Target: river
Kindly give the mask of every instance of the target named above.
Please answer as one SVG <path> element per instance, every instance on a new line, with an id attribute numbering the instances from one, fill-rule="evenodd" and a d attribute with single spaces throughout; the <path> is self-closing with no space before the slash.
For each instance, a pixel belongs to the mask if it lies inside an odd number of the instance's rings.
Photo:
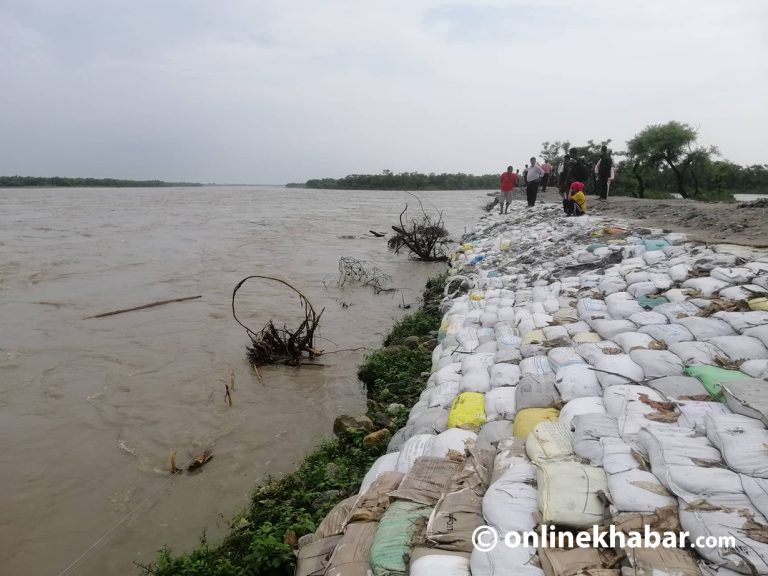
<path id="1" fill-rule="evenodd" d="M 57 575 L 88 550 L 70 574 L 137 574 L 134 562 L 151 562 L 162 543 L 180 552 L 193 546 L 205 529 L 212 540 L 224 534 L 229 517 L 246 505 L 251 488 L 268 475 L 292 470 L 331 428 L 336 414 L 364 412 L 365 402 L 355 371 L 365 351 L 345 352 L 327 356 L 323 368 L 264 368 L 261 382 L 245 361 L 246 333 L 232 318 L 230 307 L 233 285 L 249 274 L 273 275 L 288 280 L 308 296 L 317 309 L 325 307 L 320 330 L 324 350 L 377 346 L 405 303 L 415 306 L 426 278 L 440 269 L 439 265 L 414 262 L 387 250 L 385 238 L 374 238 L 368 230 L 387 232 L 406 203 L 417 208 L 415 199 L 404 192 L 303 190 L 274 187 L 206 187 L 162 189 L 0 189 L 0 322 L 0 573 L 18 575 Z M 258 328 L 272 317 L 294 321 L 298 310 L 296 298 L 275 284 L 249 283 L 238 296 L 238 310 L 247 325 Z M 487 197 L 485 191 L 422 192 L 425 207 L 439 206 L 455 239 L 475 222 Z M 399 291 L 375 295 L 370 288 L 356 285 L 337 286 L 339 258 L 344 255 L 377 263 Z M 180 474 L 169 480 L 168 456 L 175 449 L 179 463 L 213 441 L 215 458 L 197 474 Z M 87 316 L 157 301 L 199 295 L 203 298 L 97 319 Z M 224 402 L 224 387 L 234 373 L 233 407 Z"/>

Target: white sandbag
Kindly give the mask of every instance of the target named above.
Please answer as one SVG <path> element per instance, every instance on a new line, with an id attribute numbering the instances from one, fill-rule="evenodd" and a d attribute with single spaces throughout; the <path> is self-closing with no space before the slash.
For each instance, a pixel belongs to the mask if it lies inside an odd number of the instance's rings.
<path id="1" fill-rule="evenodd" d="M 649 400 L 663 402 L 664 398 L 656 391 L 647 386 L 625 383 L 606 388 L 603 394 L 603 400 L 607 413 L 612 416 L 619 417 L 624 413 L 627 402 L 638 400 L 642 395 L 647 396 Z"/>
<path id="2" fill-rule="evenodd" d="M 501 576 L 507 574 L 513 574 L 517 576 L 544 576 L 543 570 L 535 566 L 532 556 L 537 552 L 535 548 L 522 546 L 512 547 L 504 545 L 500 538 L 499 544 L 487 552 L 476 547 L 472 551 L 470 562 L 472 576 Z M 442 572 L 432 572 L 431 575 L 442 576 Z"/>
<path id="3" fill-rule="evenodd" d="M 556 372 L 562 367 L 574 364 L 584 364 L 583 358 L 577 353 L 573 347 L 556 347 L 549 350 L 547 357 L 553 371 Z"/>
<path id="4" fill-rule="evenodd" d="M 741 364 L 738 370 L 754 378 L 758 378 L 765 379 L 768 374 L 768 359 L 758 359 L 756 360 L 749 360 Z"/>
<path id="5" fill-rule="evenodd" d="M 705 419 L 707 438 L 717 447 L 728 467 L 736 472 L 759 478 L 768 479 L 768 458 L 765 453 L 768 448 L 768 432 L 760 421 L 738 414 L 726 414 L 724 415 L 708 415 Z"/>
<path id="6" fill-rule="evenodd" d="M 500 478 L 491 484 L 483 498 L 482 510 L 485 520 L 502 534 L 513 531 L 525 531 L 533 529 L 536 525 L 534 515 L 537 510 L 537 490 L 528 483 L 521 481 L 514 466 Z"/>
<path id="7" fill-rule="evenodd" d="M 648 282 L 650 281 L 650 276 L 648 272 L 643 270 L 636 271 L 630 272 L 624 277 L 628 285 L 639 283 Z M 629 290 L 626 291 L 629 292 Z"/>
<path id="8" fill-rule="evenodd" d="M 480 323 L 482 327 L 487 328 L 493 328 L 498 321 L 498 314 L 493 312 L 486 312 L 481 313 L 480 319 Z"/>
<path id="9" fill-rule="evenodd" d="M 598 285 L 598 289 L 605 295 L 612 294 L 618 292 L 625 291 L 627 284 L 625 280 L 617 276 L 605 276 L 603 280 Z"/>
<path id="10" fill-rule="evenodd" d="M 495 355 L 497 348 L 495 341 L 491 341 L 489 342 L 481 343 L 474 351 L 475 354 L 481 354 L 488 353 L 493 354 L 495 360 Z"/>
<path id="11" fill-rule="evenodd" d="M 768 324 L 761 326 L 744 330 L 743 333 L 746 336 L 756 338 L 762 342 L 764 346 L 768 347 Z"/>
<path id="12" fill-rule="evenodd" d="M 740 477 L 743 489 L 746 495 L 749 499 L 752 505 L 764 516 L 768 516 L 768 480 L 761 478 L 756 478 L 742 474 Z"/>
<path id="13" fill-rule="evenodd" d="M 644 260 L 649 266 L 653 266 L 669 258 L 666 254 L 660 250 L 654 250 L 652 251 L 645 252 L 642 256 Z"/>
<path id="14" fill-rule="evenodd" d="M 675 321 L 676 319 L 688 316 L 696 316 L 701 311 L 698 307 L 687 301 L 671 301 L 654 307 L 655 312 L 665 315 L 669 321 Z M 668 291 L 667 294 L 668 294 L 673 291 Z"/>
<path id="15" fill-rule="evenodd" d="M 722 311 L 714 314 L 713 316 L 723 320 L 730 324 L 735 331 L 741 334 L 748 329 L 768 324 L 768 312 L 764 311 L 736 312 L 726 312 Z"/>
<path id="16" fill-rule="evenodd" d="M 436 435 L 435 430 L 430 426 L 416 426 L 412 424 L 407 424 L 395 432 L 388 443 L 387 453 L 399 452 L 406 441 L 416 435 L 423 434 Z"/>
<path id="17" fill-rule="evenodd" d="M 755 272 L 746 267 L 726 268 L 717 267 L 711 270 L 709 275 L 712 277 L 730 284 L 744 284 L 748 282 L 756 275 Z"/>
<path id="18" fill-rule="evenodd" d="M 628 319 L 636 325 L 640 326 L 658 324 L 666 324 L 668 321 L 664 315 L 653 311 L 645 311 L 643 312 L 639 312 L 631 315 Z"/>
<path id="19" fill-rule="evenodd" d="M 560 325 L 556 325 L 554 326 L 549 326 L 542 328 L 542 331 L 546 340 L 550 341 L 558 339 L 567 340 L 571 340 L 567 330 L 564 326 Z"/>
<path id="20" fill-rule="evenodd" d="M 689 316 L 687 317 L 673 320 L 672 322 L 685 326 L 697 340 L 706 341 L 719 336 L 736 335 L 731 326 L 726 322 L 717 318 Z"/>
<path id="21" fill-rule="evenodd" d="M 440 385 L 425 389 L 420 396 L 420 401 L 426 402 L 428 407 L 449 407 L 453 400 L 460 392 L 459 382 L 446 382 Z"/>
<path id="22" fill-rule="evenodd" d="M 651 336 L 655 339 L 669 346 L 677 342 L 691 341 L 695 339 L 688 329 L 679 324 L 668 324 L 664 325 L 650 325 L 641 327 L 637 329 L 638 332 L 647 334 Z"/>
<path id="23" fill-rule="evenodd" d="M 564 366 L 557 370 L 555 377 L 555 384 L 561 397 L 564 402 L 569 403 L 573 400 L 584 397 L 592 397 L 602 395 L 602 389 L 598 380 L 596 372 L 589 366 L 583 362 L 579 364 L 572 364 Z"/>
<path id="24" fill-rule="evenodd" d="M 768 544 L 751 538 L 749 533 L 744 529 L 747 519 L 751 517 L 757 524 L 768 525 L 766 518 L 755 509 L 745 494 L 723 494 L 707 498 L 707 507 L 680 506 L 680 522 L 682 529 L 689 533 L 689 542 L 701 538 L 714 537 L 715 539 L 729 537 L 736 541 L 738 547 L 700 547 L 696 550 L 703 558 L 719 566 L 749 575 L 760 574 L 768 574 Z"/>
<path id="25" fill-rule="evenodd" d="M 523 376 L 516 387 L 516 402 L 515 404 L 517 412 L 526 408 L 546 408 L 558 406 L 561 401 L 559 394 L 555 385 L 555 375 L 551 373 L 547 374 L 528 374 Z"/>
<path id="26" fill-rule="evenodd" d="M 722 383 L 722 390 L 726 404 L 733 412 L 747 416 L 759 420 L 768 426 L 768 394 L 765 393 L 768 388 L 768 381 L 757 379 L 746 379 L 742 380 Z"/>
<path id="27" fill-rule="evenodd" d="M 574 450 L 577 455 L 595 466 L 602 466 L 603 449 L 601 445 L 601 439 L 609 437 L 614 438 L 620 438 L 617 419 L 607 414 L 592 413 L 574 416 L 572 423 L 574 430 Z"/>
<path id="28" fill-rule="evenodd" d="M 757 337 L 743 336 L 725 336 L 713 338 L 709 341 L 720 350 L 732 361 L 762 359 L 768 359 L 768 350 Z"/>
<path id="29" fill-rule="evenodd" d="M 558 422 L 545 421 L 536 424 L 526 438 L 526 454 L 533 463 L 540 463 L 546 461 L 570 460 L 576 456 L 573 447 L 573 435 L 569 428 Z"/>
<path id="30" fill-rule="evenodd" d="M 697 378 L 686 376 L 670 376 L 655 379 L 647 383 L 647 384 L 671 400 L 680 400 L 690 398 L 702 397 L 709 394 Z"/>
<path id="31" fill-rule="evenodd" d="M 625 319 L 634 314 L 639 312 L 643 312 L 644 310 L 634 298 L 633 296 L 631 300 L 618 299 L 609 301 L 608 304 L 608 312 L 613 319 Z M 612 295 L 615 296 L 619 293 Z"/>
<path id="32" fill-rule="evenodd" d="M 513 423 L 508 420 L 487 421 L 481 428 L 476 441 L 476 445 L 478 449 L 491 451 L 495 453 L 498 442 L 502 440 L 513 436 Z M 486 408 L 489 402 L 486 397 Z"/>
<path id="33" fill-rule="evenodd" d="M 538 493 L 537 500 L 543 523 L 575 528 L 586 528 L 602 522 L 604 506 L 597 495 L 599 491 L 608 492 L 607 478 L 604 471 L 600 468 L 573 462 L 546 462 L 538 465 L 537 477 Z"/>
<path id="34" fill-rule="evenodd" d="M 486 328 L 481 328 L 477 330 L 480 346 L 476 350 L 476 354 L 480 349 L 483 345 L 493 342 L 495 346 L 495 330 L 491 327 Z"/>
<path id="35" fill-rule="evenodd" d="M 606 340 L 610 340 L 620 333 L 635 331 L 637 327 L 635 324 L 628 320 L 604 320 L 594 320 L 592 323 L 593 328 L 600 336 Z"/>
<path id="36" fill-rule="evenodd" d="M 763 274 L 768 273 L 768 262 L 764 261 L 759 261 L 755 262 L 749 262 L 743 265 L 755 274 Z"/>
<path id="37" fill-rule="evenodd" d="M 588 342 L 576 345 L 575 348 L 576 352 L 588 363 L 594 366 L 599 359 L 605 355 L 609 354 L 610 355 L 621 353 L 621 348 L 618 347 L 615 342 L 608 340 L 602 341 Z"/>
<path id="38" fill-rule="evenodd" d="M 517 392 L 515 387 L 498 387 L 491 390 L 485 394 L 484 403 L 486 418 L 487 421 L 500 420 L 512 420 L 516 412 L 516 396 Z"/>
<path id="39" fill-rule="evenodd" d="M 602 313 L 607 311 L 607 306 L 606 301 L 589 298 L 580 298 L 575 306 L 580 317 L 586 316 L 590 313 Z"/>
<path id="40" fill-rule="evenodd" d="M 464 375 L 472 373 L 482 373 L 489 374 L 490 367 L 494 365 L 494 354 L 471 354 L 469 355 L 464 355 L 461 364 L 461 370 Z"/>
<path id="41" fill-rule="evenodd" d="M 682 264 L 677 264 L 667 269 L 667 272 L 672 279 L 676 282 L 683 282 L 687 280 L 691 272 L 691 268 L 688 264 L 684 264 L 680 263 Z"/>
<path id="42" fill-rule="evenodd" d="M 637 282 L 628 286 L 627 291 L 635 297 L 637 297 L 655 294 L 659 292 L 659 289 L 654 282 L 649 281 L 645 282 Z"/>
<path id="43" fill-rule="evenodd" d="M 708 342 L 688 341 L 690 342 L 679 342 L 669 345 L 669 350 L 674 354 L 679 357 L 686 366 L 695 365 L 713 365 L 717 356 L 721 355 L 720 350 Z"/>
<path id="44" fill-rule="evenodd" d="M 523 376 L 531 374 L 552 374 L 553 370 L 546 355 L 535 355 L 524 359 L 520 362 L 519 366 L 521 373 Z"/>
<path id="45" fill-rule="evenodd" d="M 597 378 L 600 384 L 604 389 L 614 385 L 618 385 L 636 382 L 641 382 L 644 378 L 644 373 L 642 367 L 633 361 L 629 355 L 625 354 L 618 354 L 614 355 L 604 355 L 596 360 L 595 366 L 597 373 Z"/>
<path id="46" fill-rule="evenodd" d="M 713 277 L 698 277 L 686 280 L 682 285 L 683 288 L 691 288 L 697 290 L 705 297 L 712 297 L 720 290 L 728 286 L 728 283 Z"/>
<path id="47" fill-rule="evenodd" d="M 650 350 L 638 349 L 630 352 L 629 357 L 642 368 L 645 378 L 660 378 L 666 376 L 674 376 L 683 374 L 684 366 L 680 358 L 668 350 Z"/>
<path id="48" fill-rule="evenodd" d="M 521 341 L 520 352 L 524 359 L 537 354 L 546 353 L 547 347 L 544 345 L 546 340 L 541 329 L 525 331 Z"/>
<path id="49" fill-rule="evenodd" d="M 358 494 L 365 494 L 373 483 L 378 477 L 386 472 L 391 472 L 396 471 L 400 455 L 400 452 L 392 452 L 379 457 L 373 464 L 364 477 Z"/>
<path id="50" fill-rule="evenodd" d="M 504 307 L 500 305 L 500 306 L 497 312 L 497 322 L 504 322 L 508 321 L 511 322 L 515 320 L 515 312 L 514 308 L 510 307 Z"/>
<path id="51" fill-rule="evenodd" d="M 460 383 L 460 392 L 478 392 L 483 393 L 491 390 L 490 377 L 487 370 L 482 371 L 474 371 L 464 374 Z"/>
<path id="52" fill-rule="evenodd" d="M 472 353 L 479 345 L 479 340 L 476 329 L 471 327 L 466 327 L 460 330 L 456 336 L 457 341 L 460 347 L 460 351 L 466 353 Z"/>
<path id="53" fill-rule="evenodd" d="M 582 321 L 578 321 L 562 325 L 564 326 L 561 327 L 565 328 L 571 338 L 577 334 L 588 332 L 590 331 L 590 327 L 586 322 Z"/>
<path id="54" fill-rule="evenodd" d="M 634 349 L 648 349 L 654 347 L 660 347 L 659 343 L 654 338 L 647 334 L 636 332 L 625 332 L 615 336 L 613 339 L 616 344 L 622 349 L 624 353 L 629 353 Z"/>
<path id="55" fill-rule="evenodd" d="M 507 386 L 515 386 L 518 382 L 521 376 L 521 372 L 518 365 L 506 363 L 495 363 L 491 369 L 490 374 L 490 383 L 492 388 Z"/>
<path id="56" fill-rule="evenodd" d="M 527 457 L 525 450 L 525 438 L 511 437 L 499 441 L 497 445 L 497 451 L 493 463 L 493 470 L 490 484 L 494 484 L 499 479 L 503 476 L 508 474 L 510 478 L 514 477 L 516 481 L 533 484 L 535 479 L 536 472 L 532 464 Z"/>
<path id="57" fill-rule="evenodd" d="M 423 455 L 441 458 L 446 458 L 451 450 L 463 455 L 467 446 L 475 445 L 477 438 L 477 434 L 471 431 L 457 428 L 451 428 L 433 437 L 431 442 Z"/>
<path id="58" fill-rule="evenodd" d="M 586 396 L 584 397 L 576 398 L 566 403 L 560 411 L 558 421 L 569 429 L 573 429 L 573 421 L 577 416 L 589 414 L 605 414 L 605 407 L 601 396 Z"/>
<path id="59" fill-rule="evenodd" d="M 665 291 L 671 288 L 673 284 L 673 279 L 667 273 L 663 272 L 650 272 L 650 280 L 656 287 L 660 291 Z"/>
<path id="60" fill-rule="evenodd" d="M 438 574 L 448 576 L 470 576 L 470 560 L 465 555 L 441 554 L 431 554 L 420 556 L 409 565 L 409 576 L 431 576 Z"/>
<path id="61" fill-rule="evenodd" d="M 398 455 L 395 470 L 406 474 L 412 467 L 416 459 L 422 456 L 428 455 L 434 441 L 435 435 L 421 434 L 412 437 L 404 443 Z M 390 454 L 385 456 L 392 456 Z"/>
<path id="62" fill-rule="evenodd" d="M 681 414 L 678 424 L 701 433 L 706 433 L 706 417 L 713 415 L 721 415 L 731 413 L 727 406 L 711 399 L 712 401 L 689 400 L 677 401 L 677 408 Z"/>
<path id="63" fill-rule="evenodd" d="M 663 294 L 667 299 L 670 303 L 676 303 L 683 302 L 689 299 L 694 292 L 693 290 L 687 289 L 682 289 L 675 288 L 668 290 Z"/>

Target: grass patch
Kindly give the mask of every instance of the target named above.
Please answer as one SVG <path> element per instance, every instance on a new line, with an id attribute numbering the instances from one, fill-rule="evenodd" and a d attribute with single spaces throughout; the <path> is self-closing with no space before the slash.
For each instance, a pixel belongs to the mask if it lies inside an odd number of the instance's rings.
<path id="1" fill-rule="evenodd" d="M 297 471 L 281 477 L 269 479 L 252 493 L 249 507 L 231 520 L 229 533 L 221 542 L 211 545 L 203 534 L 199 545 L 190 552 L 176 555 L 167 547 L 162 548 L 153 564 L 139 565 L 142 576 L 291 576 L 295 568 L 294 544 L 296 538 L 315 530 L 323 518 L 340 500 L 357 493 L 365 473 L 386 448 L 363 449 L 362 444 L 363 432 L 354 432 L 328 440 L 306 457 Z M 397 345 L 370 353 L 359 368 L 358 375 L 365 385 L 368 397 L 368 414 L 375 423 L 385 422 L 392 433 L 404 425 L 408 415 L 408 408 L 393 413 L 386 408 L 392 402 L 410 407 L 418 398 L 424 386 L 423 374 L 431 369 L 431 353 L 426 351 Z M 424 291 L 422 308 L 395 324 L 386 341 L 396 344 L 413 335 L 421 337 L 438 328 L 440 320 L 439 306 L 447 273 L 428 280 Z"/>

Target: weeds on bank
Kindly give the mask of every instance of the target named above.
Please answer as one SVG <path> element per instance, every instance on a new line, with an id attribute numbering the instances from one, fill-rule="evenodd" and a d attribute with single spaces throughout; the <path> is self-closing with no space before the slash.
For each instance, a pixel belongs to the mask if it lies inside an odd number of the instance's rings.
<path id="1" fill-rule="evenodd" d="M 297 537 L 314 531 L 325 516 L 339 501 L 357 492 L 365 474 L 376 459 L 386 450 L 386 446 L 366 449 L 362 447 L 363 432 L 351 432 L 327 441 L 305 458 L 298 470 L 285 476 L 269 479 L 253 491 L 249 507 L 231 521 L 229 534 L 219 543 L 211 545 L 203 534 L 199 545 L 191 551 L 177 556 L 165 546 L 152 565 L 139 565 L 142 576 L 287 576 L 293 574 L 295 566 L 294 551 Z M 415 402 L 424 386 L 422 374 L 431 368 L 431 353 L 400 345 L 409 336 L 428 337 L 429 332 L 438 328 L 440 317 L 438 309 L 446 274 L 428 280 L 424 293 L 424 303 L 421 309 L 397 322 L 385 341 L 394 345 L 369 354 L 359 368 L 358 375 L 366 387 L 370 418 L 378 423 L 384 414 L 392 433 L 404 425 L 409 409 L 388 410 L 389 403 L 397 403 L 409 407 Z"/>

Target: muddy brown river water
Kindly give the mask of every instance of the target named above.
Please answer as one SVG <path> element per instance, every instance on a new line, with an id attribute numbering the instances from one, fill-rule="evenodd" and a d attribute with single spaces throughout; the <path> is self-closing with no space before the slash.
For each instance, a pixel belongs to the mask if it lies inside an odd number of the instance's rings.
<path id="1" fill-rule="evenodd" d="M 260 382 L 244 360 L 245 331 L 232 320 L 229 301 L 234 284 L 249 274 L 276 275 L 299 287 L 318 309 L 325 307 L 320 333 L 325 350 L 377 346 L 405 303 L 416 304 L 426 278 L 441 268 L 437 265 L 413 262 L 387 251 L 386 239 L 370 236 L 369 230 L 387 231 L 407 201 L 413 207 L 416 201 L 403 192 L 327 191 L 256 187 L 208 187 L 180 189 L 0 189 L 0 519 L 0 574 L 56 576 L 95 544 L 69 574 L 137 574 L 134 562 L 149 562 L 164 542 L 179 552 L 194 545 L 204 529 L 213 540 L 225 532 L 228 519 L 246 504 L 250 489 L 268 474 L 289 471 L 329 432 L 335 415 L 364 411 L 364 397 L 355 373 L 364 351 L 328 355 L 325 368 L 264 368 Z M 246 323 L 259 328 L 269 317 L 296 318 L 296 299 L 277 285 L 248 283 L 238 296 L 238 310 Z M 450 192 L 421 193 L 426 206 L 439 205 L 455 239 L 477 220 L 486 192 Z M 398 292 L 376 295 L 367 287 L 336 285 L 339 259 L 342 255 L 372 261 L 390 276 Z M 176 450 L 179 460 L 214 441 L 214 458 L 198 475 L 181 474 L 168 481 L 167 463 L 170 450 Z M 156 301 L 199 295 L 200 299 L 98 319 L 86 316 Z M 232 408 L 224 403 L 224 383 L 235 375 Z"/>

